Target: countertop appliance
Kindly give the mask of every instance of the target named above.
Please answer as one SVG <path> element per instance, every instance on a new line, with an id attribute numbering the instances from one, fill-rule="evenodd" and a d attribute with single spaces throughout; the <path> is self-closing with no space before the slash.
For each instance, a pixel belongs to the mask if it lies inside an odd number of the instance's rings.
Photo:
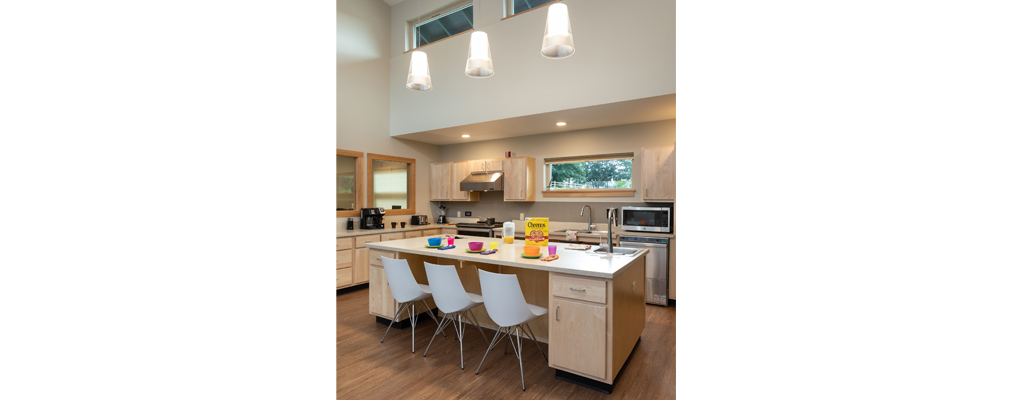
<path id="1" fill-rule="evenodd" d="M 361 229 L 384 229 L 384 223 L 381 222 L 385 214 L 384 208 L 361 208 L 361 215 L 359 223 Z"/>
<path id="2" fill-rule="evenodd" d="M 441 205 L 440 205 L 438 209 L 439 217 L 438 215 L 437 222 L 439 224 L 444 224 L 448 223 L 447 217 L 446 217 L 445 213 L 446 207 Z"/>
<path id="3" fill-rule="evenodd" d="M 428 220 L 427 215 L 412 215 L 411 218 L 410 224 L 413 225 L 427 225 L 429 224 Z"/>
<path id="4" fill-rule="evenodd" d="M 621 228 L 625 231 L 636 231 L 666 233 L 671 233 L 673 224 L 673 207 L 645 207 L 627 206 L 621 208 Z"/>
<path id="5" fill-rule="evenodd" d="M 493 217 L 486 220 L 475 223 L 457 223 L 456 225 L 458 234 L 463 235 L 483 237 L 494 237 L 493 230 L 496 228 L 503 228 L 503 222 L 495 222 Z"/>
<path id="6" fill-rule="evenodd" d="M 633 236 L 619 235 L 620 247 L 635 248 L 646 248 L 650 250 L 645 256 L 646 270 L 645 299 L 646 303 L 664 306 L 668 306 L 668 294 L 669 246 L 670 238 Z"/>

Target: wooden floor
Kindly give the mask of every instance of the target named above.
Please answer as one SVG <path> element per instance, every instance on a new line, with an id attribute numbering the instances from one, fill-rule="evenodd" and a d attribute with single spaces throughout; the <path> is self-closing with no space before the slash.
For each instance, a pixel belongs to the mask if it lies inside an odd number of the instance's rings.
<path id="1" fill-rule="evenodd" d="M 429 319 L 418 322 L 415 334 L 416 353 L 410 353 L 411 338 L 409 327 L 403 330 L 391 329 L 384 343 L 379 342 L 387 326 L 375 323 L 375 317 L 368 314 L 368 288 L 337 295 L 337 399 L 486 399 L 520 397 L 531 399 L 675 399 L 676 308 L 647 305 L 645 327 L 640 343 L 610 395 L 555 378 L 555 370 L 549 367 L 543 357 L 528 340 L 523 343 L 523 370 L 527 390 L 522 392 L 518 360 L 510 349 L 508 356 L 503 352 L 510 347 L 507 340 L 497 346 L 488 356 L 478 376 L 473 375 L 488 345 L 471 325 L 467 325 L 463 340 L 464 370 L 459 367 L 459 346 L 451 329 L 446 329 L 447 337 L 438 334 L 426 358 L 422 356 L 437 324 Z M 495 332 L 484 328 L 484 333 L 489 341 Z M 544 353 L 548 353 L 546 345 L 541 343 Z"/>

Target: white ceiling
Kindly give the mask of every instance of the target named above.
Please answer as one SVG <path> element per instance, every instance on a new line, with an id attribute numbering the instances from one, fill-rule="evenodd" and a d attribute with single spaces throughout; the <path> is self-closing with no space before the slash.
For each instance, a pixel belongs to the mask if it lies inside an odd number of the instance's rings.
<path id="1" fill-rule="evenodd" d="M 538 134 L 578 130 L 628 124 L 676 119 L 676 94 L 666 95 L 546 113 L 512 118 L 400 135 L 394 137 L 439 145 L 453 144 Z M 556 122 L 566 122 L 567 126 L 559 127 Z M 470 134 L 471 138 L 462 138 L 461 134 Z"/>
<path id="2" fill-rule="evenodd" d="M 383 0 L 390 6 L 394 6 L 406 0 Z"/>

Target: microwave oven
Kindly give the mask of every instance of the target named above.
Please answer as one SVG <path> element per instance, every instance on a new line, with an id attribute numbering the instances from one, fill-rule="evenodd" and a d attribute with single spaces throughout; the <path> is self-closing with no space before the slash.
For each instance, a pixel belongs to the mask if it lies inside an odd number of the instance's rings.
<path id="1" fill-rule="evenodd" d="M 624 231 L 637 231 L 648 232 L 671 233 L 673 224 L 673 216 L 672 207 L 635 207 L 630 206 L 621 208 L 621 226 Z"/>

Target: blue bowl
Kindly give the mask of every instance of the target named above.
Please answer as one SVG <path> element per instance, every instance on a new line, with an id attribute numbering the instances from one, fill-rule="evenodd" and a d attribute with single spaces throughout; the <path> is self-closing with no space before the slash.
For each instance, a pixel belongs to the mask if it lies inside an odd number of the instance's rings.
<path id="1" fill-rule="evenodd" d="M 431 246 L 440 246 L 442 242 L 442 238 L 438 237 L 436 238 L 431 238 L 427 239 L 428 241 L 428 245 Z"/>

